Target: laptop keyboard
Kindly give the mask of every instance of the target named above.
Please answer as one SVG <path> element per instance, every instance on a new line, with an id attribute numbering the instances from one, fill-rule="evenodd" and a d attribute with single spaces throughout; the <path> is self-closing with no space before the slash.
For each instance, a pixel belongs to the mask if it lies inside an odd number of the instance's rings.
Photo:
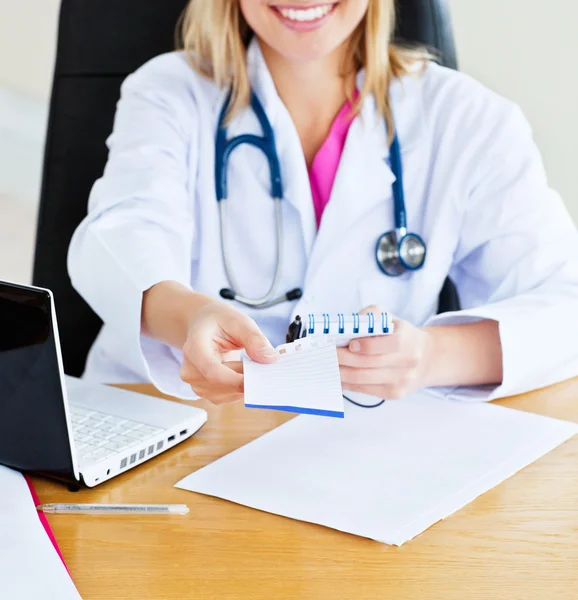
<path id="1" fill-rule="evenodd" d="M 116 417 L 108 414 L 73 405 L 70 405 L 73 436 L 79 461 L 83 463 L 100 461 L 118 453 L 141 441 L 149 438 L 165 430 L 135 421 Z"/>

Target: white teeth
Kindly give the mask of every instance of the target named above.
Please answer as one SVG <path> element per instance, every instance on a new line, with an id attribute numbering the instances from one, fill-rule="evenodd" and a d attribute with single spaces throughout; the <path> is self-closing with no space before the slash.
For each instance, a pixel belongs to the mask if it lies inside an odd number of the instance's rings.
<path id="1" fill-rule="evenodd" d="M 289 9 L 279 8 L 279 12 L 286 18 L 290 20 L 303 22 L 312 21 L 323 18 L 326 15 L 332 10 L 333 6 L 331 5 L 324 5 L 305 9 Z"/>

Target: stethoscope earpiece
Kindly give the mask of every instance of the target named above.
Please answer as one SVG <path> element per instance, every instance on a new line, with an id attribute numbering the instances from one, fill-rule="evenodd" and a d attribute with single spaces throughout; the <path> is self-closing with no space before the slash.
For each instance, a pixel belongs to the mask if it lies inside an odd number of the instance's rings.
<path id="1" fill-rule="evenodd" d="M 219 293 L 222 298 L 226 300 L 234 300 L 254 308 L 268 308 L 287 301 L 299 300 L 303 295 L 303 291 L 300 287 L 289 291 L 285 294 L 276 298 L 263 301 L 245 298 L 235 293 L 233 289 L 227 288 L 222 288 Z"/>
<path id="2" fill-rule="evenodd" d="M 220 295 L 223 299 L 230 300 L 235 300 L 236 295 L 235 293 L 232 289 L 228 288 L 224 288 L 220 290 Z"/>
<path id="3" fill-rule="evenodd" d="M 288 301 L 292 301 L 301 299 L 303 295 L 303 290 L 300 288 L 295 288 L 286 294 L 286 297 Z"/>

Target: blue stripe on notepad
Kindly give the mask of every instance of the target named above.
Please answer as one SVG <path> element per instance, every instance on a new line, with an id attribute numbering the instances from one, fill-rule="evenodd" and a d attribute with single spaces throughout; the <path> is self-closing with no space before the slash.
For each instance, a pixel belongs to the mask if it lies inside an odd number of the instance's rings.
<path id="1" fill-rule="evenodd" d="M 344 411 L 334 411 L 303 408 L 287 406 L 279 406 L 259 405 L 245 404 L 246 408 L 264 409 L 275 410 L 286 412 L 330 417 L 339 418 L 344 418 Z"/>

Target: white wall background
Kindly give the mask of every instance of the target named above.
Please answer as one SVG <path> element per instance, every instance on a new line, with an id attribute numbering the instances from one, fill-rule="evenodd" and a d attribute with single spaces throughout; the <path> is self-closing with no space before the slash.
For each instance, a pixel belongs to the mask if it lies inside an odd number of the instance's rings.
<path id="1" fill-rule="evenodd" d="M 552 187 L 562 195 L 574 219 L 578 224 L 578 0 L 448 0 L 452 13 L 461 69 L 520 105 L 533 126 L 535 138 L 542 152 Z"/>
<path id="2" fill-rule="evenodd" d="M 38 173 L 40 166 L 48 100 L 50 91 L 55 49 L 57 20 L 59 0 L 0 0 L 0 159 L 0 194 L 16 196 L 25 201 L 34 202 L 38 195 Z"/>
<path id="3" fill-rule="evenodd" d="M 490 87 L 520 104 L 533 126 L 537 142 L 542 151 L 552 186 L 562 194 L 574 219 L 578 222 L 578 38 L 576 31 L 578 20 L 578 0 L 448 0 L 452 11 L 461 69 L 477 78 Z M 40 182 L 43 141 L 54 58 L 59 0 L 0 0 L 0 278 L 28 281 L 30 277 L 36 209 Z"/>
<path id="4" fill-rule="evenodd" d="M 30 282 L 32 263 L 37 204 L 39 192 L 44 138 L 54 58 L 59 0 L 0 0 L 0 278 L 23 282 Z"/>
<path id="5" fill-rule="evenodd" d="M 41 100 L 47 101 L 51 83 L 56 35 L 57 20 L 60 0 L 0 0 L 0 86 L 4 85 L 22 92 L 28 93 Z"/>

